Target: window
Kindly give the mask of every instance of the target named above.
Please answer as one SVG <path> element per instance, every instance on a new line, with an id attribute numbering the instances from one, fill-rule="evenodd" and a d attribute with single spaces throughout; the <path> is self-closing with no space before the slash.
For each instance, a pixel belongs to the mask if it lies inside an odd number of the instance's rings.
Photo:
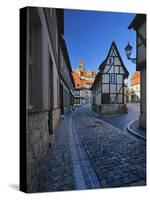
<path id="1" fill-rule="evenodd" d="M 81 96 L 80 95 L 80 91 L 74 91 L 74 95 L 77 97 Z"/>
<path id="2" fill-rule="evenodd" d="M 111 74 L 110 77 L 110 83 L 116 83 L 116 75 L 115 74 Z"/>
<path id="3" fill-rule="evenodd" d="M 78 91 L 76 91 L 76 95 L 79 96 L 80 94 L 80 92 Z"/>
<path id="4" fill-rule="evenodd" d="M 29 109 L 33 109 L 38 108 L 36 109 L 41 109 L 43 105 L 42 102 L 42 54 L 41 49 L 42 51 L 41 44 L 42 46 L 41 28 L 41 24 L 40 19 L 37 12 L 38 11 L 32 12 L 32 8 L 30 11 L 29 18 L 29 30 L 28 34 L 29 38 L 28 42 L 29 48 L 29 54 L 28 73 L 28 107 Z"/>
<path id="5" fill-rule="evenodd" d="M 114 59 L 115 58 L 111 57 L 109 59 L 109 64 L 112 65 L 113 65 L 114 61 Z"/>

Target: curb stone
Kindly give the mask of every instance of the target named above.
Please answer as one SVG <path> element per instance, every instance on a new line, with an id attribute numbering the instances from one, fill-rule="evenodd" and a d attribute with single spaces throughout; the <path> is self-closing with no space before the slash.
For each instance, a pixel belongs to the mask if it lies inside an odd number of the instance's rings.
<path id="1" fill-rule="evenodd" d="M 138 133 L 138 132 L 135 131 L 130 128 L 131 124 L 137 120 L 133 120 L 128 124 L 127 129 L 128 131 L 133 134 L 145 140 L 146 140 L 146 138 Z"/>

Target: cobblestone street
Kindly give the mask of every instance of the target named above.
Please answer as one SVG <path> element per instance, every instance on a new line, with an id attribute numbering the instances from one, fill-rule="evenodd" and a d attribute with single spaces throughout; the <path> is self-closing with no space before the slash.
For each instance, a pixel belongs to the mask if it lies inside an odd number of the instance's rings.
<path id="1" fill-rule="evenodd" d="M 145 141 L 137 138 L 131 135 L 126 134 L 119 129 L 101 120 L 94 115 L 88 107 L 82 107 L 70 113 L 61 121 L 56 131 L 53 145 L 49 150 L 48 154 L 40 168 L 36 183 L 34 186 L 34 191 L 42 192 L 47 191 L 56 191 L 82 189 L 103 188 L 111 187 L 134 186 L 141 186 L 146 185 L 146 146 Z"/>
<path id="2" fill-rule="evenodd" d="M 116 127 L 124 131 L 128 132 L 127 129 L 128 124 L 133 120 L 135 120 L 139 119 L 140 111 L 140 104 L 138 103 L 127 103 L 128 113 L 118 114 L 114 114 L 113 117 L 110 115 L 104 116 L 100 116 L 100 119 L 111 124 Z M 119 124 L 118 122 L 119 119 Z"/>

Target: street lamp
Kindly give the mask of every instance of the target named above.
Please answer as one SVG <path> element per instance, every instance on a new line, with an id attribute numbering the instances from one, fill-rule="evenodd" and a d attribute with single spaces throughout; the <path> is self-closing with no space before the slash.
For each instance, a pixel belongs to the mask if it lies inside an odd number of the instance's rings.
<path id="1" fill-rule="evenodd" d="M 126 55 L 129 60 L 131 60 L 131 62 L 135 64 L 136 62 L 136 58 L 132 58 L 130 57 L 132 52 L 133 47 L 129 44 L 129 41 L 127 45 L 125 48 Z"/>

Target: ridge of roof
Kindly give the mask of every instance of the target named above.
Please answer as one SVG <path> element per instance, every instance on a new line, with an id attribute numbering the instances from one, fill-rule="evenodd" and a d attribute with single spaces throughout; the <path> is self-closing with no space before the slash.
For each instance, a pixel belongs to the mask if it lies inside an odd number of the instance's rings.
<path id="1" fill-rule="evenodd" d="M 100 65 L 98 69 L 101 71 L 103 71 L 104 68 L 106 64 L 108 58 L 111 50 L 114 45 L 114 47 L 115 49 L 119 59 L 125 71 L 126 77 L 128 77 L 129 73 L 125 66 L 121 57 L 119 51 L 115 42 L 116 41 L 112 41 L 112 43 L 110 47 L 109 51 L 106 57 L 102 63 Z"/>

